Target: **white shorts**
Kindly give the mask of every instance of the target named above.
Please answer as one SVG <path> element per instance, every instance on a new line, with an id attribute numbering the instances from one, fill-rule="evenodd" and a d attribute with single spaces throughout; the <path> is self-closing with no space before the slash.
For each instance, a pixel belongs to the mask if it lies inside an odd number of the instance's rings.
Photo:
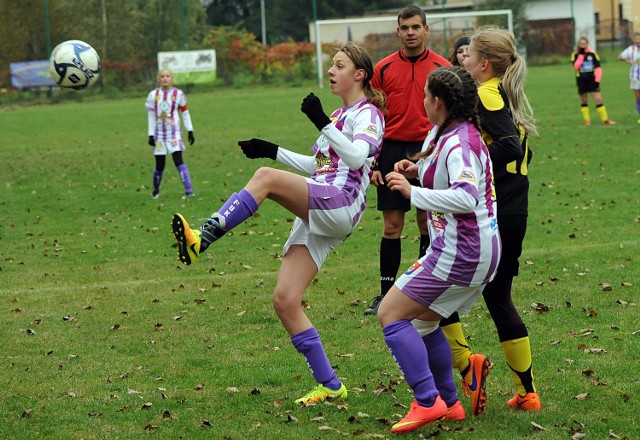
<path id="1" fill-rule="evenodd" d="M 283 256 L 291 245 L 303 245 L 307 247 L 319 271 L 330 251 L 345 240 L 351 234 L 359 216 L 351 196 L 335 186 L 320 184 L 307 177 L 309 196 L 309 222 L 305 223 L 300 218 L 296 218 L 289 237 L 283 248 Z"/>
<path id="2" fill-rule="evenodd" d="M 178 151 L 185 151 L 185 146 L 182 140 L 173 139 L 166 141 L 156 141 L 156 145 L 153 151 L 153 155 L 164 155 L 171 154 Z"/>
<path id="3" fill-rule="evenodd" d="M 331 250 L 344 241 L 347 237 L 338 238 L 314 233 L 310 230 L 310 226 L 299 218 L 296 218 L 289 237 L 283 247 L 283 254 L 284 256 L 292 245 L 302 245 L 306 246 L 319 271 Z"/>
<path id="4" fill-rule="evenodd" d="M 401 275 L 394 285 L 410 298 L 442 316 L 446 318 L 456 311 L 462 315 L 468 314 L 486 285 L 463 286 L 444 281 L 434 275 L 428 271 L 422 266 L 416 263 L 406 272 Z"/>
<path id="5" fill-rule="evenodd" d="M 640 78 L 631 78 L 630 81 L 630 89 L 633 90 L 640 90 Z"/>

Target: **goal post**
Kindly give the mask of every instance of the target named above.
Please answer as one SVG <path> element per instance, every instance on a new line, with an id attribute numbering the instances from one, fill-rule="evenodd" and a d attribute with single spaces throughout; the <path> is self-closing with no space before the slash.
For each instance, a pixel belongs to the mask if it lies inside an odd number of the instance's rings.
<path id="1" fill-rule="evenodd" d="M 363 46 L 369 51 L 373 59 L 374 63 L 398 49 L 399 45 L 396 34 L 397 22 L 397 15 L 388 15 L 345 19 L 318 20 L 309 24 L 310 35 L 316 46 L 316 64 L 318 83 L 319 88 L 323 88 L 323 58 L 322 45 L 331 44 L 338 46 L 349 41 L 354 41 Z M 427 13 L 427 22 L 429 26 L 428 47 L 443 56 L 448 58 L 450 49 L 461 35 L 469 34 L 481 24 L 489 24 L 489 18 L 495 15 L 497 23 L 513 32 L 513 12 L 509 9 L 442 13 Z"/>

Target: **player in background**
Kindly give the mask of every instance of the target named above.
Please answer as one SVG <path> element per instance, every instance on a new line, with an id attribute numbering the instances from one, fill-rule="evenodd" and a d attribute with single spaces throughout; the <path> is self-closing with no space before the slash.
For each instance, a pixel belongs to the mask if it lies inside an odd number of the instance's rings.
<path id="1" fill-rule="evenodd" d="M 593 49 L 588 46 L 588 39 L 582 36 L 577 42 L 575 51 L 571 55 L 571 61 L 576 72 L 576 80 L 578 92 L 580 96 L 581 110 L 585 126 L 591 125 L 591 120 L 588 102 L 588 94 L 591 95 L 596 104 L 596 109 L 603 124 L 608 125 L 615 125 L 616 122 L 608 118 L 607 110 L 603 102 L 600 90 L 600 84 L 602 77 L 602 70 L 599 56 Z"/>
<path id="2" fill-rule="evenodd" d="M 186 96 L 183 91 L 174 86 L 174 80 L 171 70 L 165 68 L 159 71 L 157 77 L 160 86 L 149 93 L 146 99 L 145 107 L 148 113 L 148 144 L 152 147 L 155 160 L 155 167 L 153 173 L 153 186 L 152 199 L 158 199 L 160 192 L 160 188 L 166 161 L 166 156 L 170 153 L 178 171 L 185 190 L 184 199 L 189 199 L 194 195 L 189 171 L 183 160 L 182 154 L 185 148 L 182 138 L 180 113 L 188 135 L 188 141 L 191 146 L 195 141 L 193 126 L 187 104 Z"/>
<path id="3" fill-rule="evenodd" d="M 270 158 L 310 177 L 305 177 L 295 173 L 269 167 L 260 167 L 241 191 L 233 194 L 200 228 L 192 230 L 182 215 L 174 214 L 173 231 L 178 242 L 180 259 L 184 264 L 190 264 L 216 240 L 254 214 L 265 199 L 271 199 L 296 216 L 292 230 L 283 250 L 283 256 L 273 296 L 273 305 L 296 350 L 304 356 L 317 383 L 316 387 L 295 402 L 306 404 L 347 397 L 347 389 L 337 376 L 328 359 L 318 333 L 300 306 L 305 290 L 315 277 L 331 250 L 345 240 L 352 233 L 364 212 L 366 205 L 366 190 L 369 184 L 372 164 L 379 152 L 384 130 L 384 96 L 370 86 L 374 66 L 366 51 L 355 43 L 347 43 L 334 56 L 328 73 L 331 92 L 342 99 L 342 106 L 327 116 L 318 97 L 310 93 L 302 102 L 301 109 L 320 132 L 310 155 L 299 154 L 258 138 L 238 142 L 247 158 Z"/>
<path id="4" fill-rule="evenodd" d="M 384 181 L 384 176 L 392 171 L 395 163 L 418 153 L 431 126 L 425 111 L 423 103 L 426 78 L 435 68 L 451 65 L 446 59 L 426 47 L 426 41 L 429 31 L 425 13 L 421 8 L 410 4 L 399 12 L 397 20 L 398 24 L 396 32 L 403 46 L 400 50 L 386 57 L 377 63 L 374 69 L 373 87 L 383 91 L 387 99 L 386 125 L 383 147 L 371 180 L 377 188 L 377 210 L 382 211 L 384 226 L 379 249 L 380 293 L 372 301 L 364 314 L 376 314 L 380 302 L 388 290 L 395 282 L 401 262 L 401 235 L 404 228 L 405 215 L 411 208 L 410 202 L 400 194 L 389 190 Z M 429 243 L 425 212 L 417 208 L 416 215 L 420 238 L 419 256 L 423 255 Z M 418 186 L 417 180 L 410 182 Z"/>
<path id="5" fill-rule="evenodd" d="M 631 66 L 629 74 L 630 88 L 633 92 L 636 100 L 636 109 L 640 117 L 640 32 L 634 32 L 633 37 L 633 44 L 629 46 L 618 55 L 618 60 L 629 63 Z M 636 122 L 640 125 L 640 119 Z"/>
<path id="6" fill-rule="evenodd" d="M 507 31 L 488 27 L 480 29 L 472 35 L 464 68 L 468 70 L 478 83 L 480 121 L 483 139 L 488 148 L 492 161 L 502 253 L 496 276 L 483 290 L 483 297 L 497 330 L 500 343 L 517 390 L 515 396 L 507 402 L 508 406 L 528 411 L 541 409 L 541 404 L 534 382 L 532 370 L 532 356 L 528 331 L 512 301 L 511 291 L 514 277 L 518 274 L 519 260 L 526 231 L 528 208 L 528 168 L 532 154 L 528 147 L 528 136 L 537 134 L 531 108 L 523 88 L 527 71 L 526 63 L 522 55 L 517 52 L 514 35 Z M 440 323 L 452 349 L 453 365 L 462 375 L 463 393 L 471 398 L 472 410 L 475 415 L 482 414 L 486 408 L 486 395 L 485 380 L 491 364 L 483 354 L 473 354 L 463 333 L 459 317 L 455 312 Z"/>
<path id="7" fill-rule="evenodd" d="M 426 212 L 431 242 L 425 254 L 406 272 L 400 276 L 381 302 L 377 316 L 389 349 L 413 391 L 415 399 L 405 417 L 391 427 L 391 433 L 411 432 L 426 424 L 441 420 L 456 421 L 465 419 L 465 412 L 458 398 L 452 370 L 451 350 L 438 321 L 454 312 L 468 313 L 485 286 L 494 276 L 500 256 L 500 241 L 496 219 L 491 159 L 481 137 L 477 109 L 478 96 L 475 81 L 468 72 L 459 67 L 444 67 L 431 72 L 426 83 L 424 103 L 428 117 L 434 126 L 425 141 L 417 163 L 404 158 L 395 165 L 394 171 L 385 176 L 389 188 L 401 194 Z M 418 178 L 422 187 L 412 186 L 407 178 Z M 415 318 L 419 318 L 419 328 L 414 327 Z"/>
<path id="8" fill-rule="evenodd" d="M 463 61 L 468 55 L 468 47 L 471 39 L 467 36 L 463 36 L 458 39 L 455 44 L 454 50 L 449 58 L 449 60 L 453 66 L 463 66 Z"/>

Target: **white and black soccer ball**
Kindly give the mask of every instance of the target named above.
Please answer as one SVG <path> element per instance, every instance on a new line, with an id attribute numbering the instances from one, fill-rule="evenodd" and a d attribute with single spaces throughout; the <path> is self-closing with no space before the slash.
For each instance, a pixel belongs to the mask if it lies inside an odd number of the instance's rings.
<path id="1" fill-rule="evenodd" d="M 101 68 L 101 64 L 99 55 L 91 45 L 79 40 L 69 40 L 59 44 L 53 49 L 50 59 L 50 69 L 52 78 L 56 84 L 63 88 L 78 90 L 82 90 L 90 86 L 96 82 L 100 74 Z"/>

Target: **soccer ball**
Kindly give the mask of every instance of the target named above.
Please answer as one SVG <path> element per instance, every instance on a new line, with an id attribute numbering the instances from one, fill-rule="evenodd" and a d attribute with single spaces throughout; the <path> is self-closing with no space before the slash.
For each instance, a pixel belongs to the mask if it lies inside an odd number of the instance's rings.
<path id="1" fill-rule="evenodd" d="M 52 78 L 56 84 L 63 88 L 77 90 L 81 90 L 90 86 L 96 82 L 100 74 L 101 68 L 100 58 L 95 49 L 85 42 L 78 40 L 69 40 L 59 44 L 53 49 L 50 59 L 50 70 Z"/>

